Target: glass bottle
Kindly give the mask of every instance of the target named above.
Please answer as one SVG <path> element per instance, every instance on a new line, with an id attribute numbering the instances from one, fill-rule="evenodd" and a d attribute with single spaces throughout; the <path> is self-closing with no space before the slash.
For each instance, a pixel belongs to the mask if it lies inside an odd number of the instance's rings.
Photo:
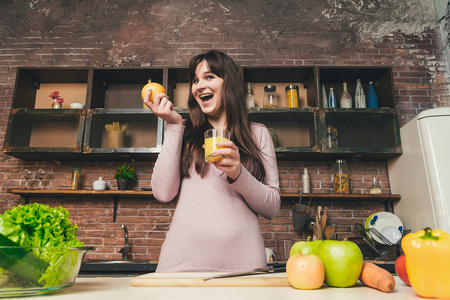
<path id="1" fill-rule="evenodd" d="M 343 82 L 343 91 L 340 98 L 340 107 L 343 108 L 352 108 L 352 98 L 350 94 L 347 89 L 347 82 Z"/>
<path id="2" fill-rule="evenodd" d="M 311 193 L 310 184 L 310 176 L 309 176 L 307 168 L 304 168 L 304 174 L 302 175 L 303 189 L 303 193 Z"/>
<path id="3" fill-rule="evenodd" d="M 373 177 L 373 181 L 371 189 L 370 188 L 369 194 L 382 194 L 381 184 L 380 183 L 374 175 Z"/>
<path id="4" fill-rule="evenodd" d="M 333 181 L 334 189 L 334 193 L 339 194 L 350 194 L 349 174 L 349 170 L 347 164 L 345 160 L 339 159 L 340 160 L 336 160 L 336 162 L 333 167 L 334 169 Z"/>
<path id="5" fill-rule="evenodd" d="M 286 99 L 286 103 L 287 107 L 292 108 L 299 107 L 299 87 L 296 85 L 287 85 L 285 89 Z"/>
<path id="6" fill-rule="evenodd" d="M 72 189 L 76 190 L 79 189 L 79 186 L 81 174 L 81 168 L 77 167 L 73 167 L 72 170 L 71 186 L 71 190 Z"/>
<path id="7" fill-rule="evenodd" d="M 276 92 L 276 86 L 272 85 L 268 85 L 264 87 L 264 93 L 263 106 L 267 108 L 274 108 L 278 107 L 278 96 Z"/>
<path id="8" fill-rule="evenodd" d="M 367 107 L 370 108 L 379 108 L 379 104 L 377 95 L 372 81 L 370 82 L 369 83 L 369 90 L 367 102 Z"/>
<path id="9" fill-rule="evenodd" d="M 246 97 L 246 102 L 247 108 L 255 107 L 255 98 L 253 94 L 252 93 L 251 83 L 249 81 L 247 84 L 247 89 L 245 99 Z"/>
<path id="10" fill-rule="evenodd" d="M 328 107 L 328 100 L 325 88 L 325 86 L 326 85 L 322 84 L 321 91 L 321 97 L 322 107 L 324 108 Z"/>
<path id="11" fill-rule="evenodd" d="M 335 96 L 334 89 L 332 88 L 330 88 L 330 90 L 328 102 L 328 107 L 332 108 L 336 108 L 337 106 L 336 98 Z"/>
<path id="12" fill-rule="evenodd" d="M 357 78 L 357 82 L 355 94 L 355 108 L 366 108 L 366 99 L 364 91 L 362 87 L 361 80 Z"/>

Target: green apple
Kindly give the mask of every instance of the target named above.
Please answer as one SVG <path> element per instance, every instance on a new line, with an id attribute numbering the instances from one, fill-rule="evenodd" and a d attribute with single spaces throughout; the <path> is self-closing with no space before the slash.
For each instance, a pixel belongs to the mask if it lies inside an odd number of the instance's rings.
<path id="1" fill-rule="evenodd" d="M 323 262 L 325 270 L 325 282 L 328 286 L 339 287 L 351 287 L 358 281 L 363 265 L 363 257 L 360 248 L 355 243 L 348 241 L 325 240 L 321 242 L 317 248 L 316 253 Z"/>
<path id="2" fill-rule="evenodd" d="M 307 241 L 300 241 L 293 244 L 290 251 L 290 256 L 301 253 L 303 255 L 311 254 L 315 254 L 316 250 L 318 246 L 322 241 L 322 240 L 309 241 L 310 237 L 309 236 Z"/>

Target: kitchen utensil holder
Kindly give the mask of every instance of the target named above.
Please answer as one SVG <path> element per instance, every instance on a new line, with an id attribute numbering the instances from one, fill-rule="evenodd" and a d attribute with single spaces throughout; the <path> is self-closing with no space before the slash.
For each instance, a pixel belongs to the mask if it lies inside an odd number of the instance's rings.
<path id="1" fill-rule="evenodd" d="M 396 250 L 400 251 L 400 245 L 401 239 L 395 243 L 393 243 L 387 239 L 384 235 L 374 228 L 370 228 L 366 229 L 361 223 L 355 223 L 356 229 L 360 237 L 365 243 L 369 245 L 370 249 L 377 254 L 376 258 L 374 260 L 379 261 L 377 260 L 382 260 L 391 252 L 394 247 Z M 378 238 L 383 241 L 384 245 L 378 244 L 372 239 L 372 236 L 376 236 Z M 402 233 L 402 237 L 411 232 L 411 230 L 404 230 Z"/>
<path id="2" fill-rule="evenodd" d="M 301 230 L 305 229 L 306 225 L 310 219 L 311 209 L 308 205 L 305 205 L 301 203 L 302 199 L 302 192 L 299 188 L 299 202 L 297 203 L 296 204 L 293 200 L 292 206 L 293 222 L 293 226 L 295 230 Z"/>

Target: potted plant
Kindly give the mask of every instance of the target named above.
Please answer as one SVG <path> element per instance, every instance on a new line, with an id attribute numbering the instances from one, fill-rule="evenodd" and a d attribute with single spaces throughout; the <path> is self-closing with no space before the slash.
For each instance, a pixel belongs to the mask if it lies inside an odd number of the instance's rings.
<path id="1" fill-rule="evenodd" d="M 127 190 L 130 183 L 136 179 L 135 172 L 133 168 L 129 165 L 128 164 L 124 164 L 117 169 L 115 174 L 114 177 L 117 181 L 119 191 L 120 190 Z"/>

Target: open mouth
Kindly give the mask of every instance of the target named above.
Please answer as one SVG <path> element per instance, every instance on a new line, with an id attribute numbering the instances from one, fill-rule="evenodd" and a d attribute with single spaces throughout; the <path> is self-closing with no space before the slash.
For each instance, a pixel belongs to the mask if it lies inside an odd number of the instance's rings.
<path id="1" fill-rule="evenodd" d="M 204 94 L 200 95 L 200 99 L 204 102 L 211 100 L 213 96 L 213 94 L 207 93 L 209 94 Z"/>

